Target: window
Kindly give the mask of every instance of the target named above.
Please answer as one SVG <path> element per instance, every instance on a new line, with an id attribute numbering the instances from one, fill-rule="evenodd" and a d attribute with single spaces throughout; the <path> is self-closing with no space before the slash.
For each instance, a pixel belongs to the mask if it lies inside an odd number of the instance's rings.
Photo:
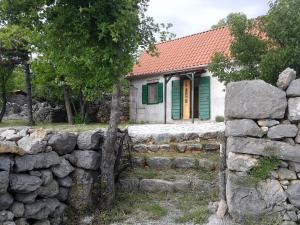
<path id="1" fill-rule="evenodd" d="M 158 103 L 158 100 L 157 96 L 158 98 L 157 92 L 158 88 L 157 83 L 151 83 L 153 84 L 148 84 L 148 104 L 154 104 Z"/>

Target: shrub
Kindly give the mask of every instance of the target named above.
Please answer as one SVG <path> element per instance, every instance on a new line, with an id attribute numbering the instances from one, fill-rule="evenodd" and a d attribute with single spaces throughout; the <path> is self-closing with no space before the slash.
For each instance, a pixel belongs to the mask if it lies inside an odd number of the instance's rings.
<path id="1" fill-rule="evenodd" d="M 222 116 L 216 116 L 215 121 L 218 122 L 224 122 L 224 117 Z"/>

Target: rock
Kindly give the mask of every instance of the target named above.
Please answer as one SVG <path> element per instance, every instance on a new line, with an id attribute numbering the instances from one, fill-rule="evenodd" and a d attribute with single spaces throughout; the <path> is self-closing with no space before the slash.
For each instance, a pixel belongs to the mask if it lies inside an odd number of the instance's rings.
<path id="1" fill-rule="evenodd" d="M 145 158 L 144 157 L 134 156 L 132 159 L 134 167 L 144 167 L 145 165 Z"/>
<path id="2" fill-rule="evenodd" d="M 187 145 L 185 144 L 177 144 L 176 149 L 178 152 L 183 153 L 187 150 Z"/>
<path id="3" fill-rule="evenodd" d="M 48 183 L 52 182 L 53 178 L 53 175 L 50 169 L 46 170 L 40 170 L 41 175 L 42 185 L 45 185 L 43 186 L 50 184 Z"/>
<path id="4" fill-rule="evenodd" d="M 296 136 L 298 132 L 298 130 L 297 126 L 293 125 L 285 124 L 279 124 L 281 125 L 277 125 L 270 128 L 267 135 L 270 139 L 279 139 L 287 137 L 291 137 L 291 138 Z"/>
<path id="5" fill-rule="evenodd" d="M 13 192 L 22 193 L 28 193 L 36 190 L 41 186 L 42 182 L 42 181 L 39 177 L 27 175 L 28 174 L 11 174 L 10 177 L 10 188 Z"/>
<path id="6" fill-rule="evenodd" d="M 154 152 L 156 152 L 160 150 L 160 146 L 158 145 L 151 144 L 147 145 L 147 151 Z"/>
<path id="7" fill-rule="evenodd" d="M 257 165 L 257 159 L 254 158 L 249 155 L 241 154 L 237 154 L 230 152 L 228 153 L 227 166 L 229 170 L 230 170 L 242 172 L 248 172 L 254 167 Z"/>
<path id="8" fill-rule="evenodd" d="M 94 151 L 87 150 L 83 151 L 77 151 L 77 150 L 73 152 L 74 157 L 76 158 L 76 162 L 75 164 L 76 166 L 81 168 L 93 170 L 97 170 L 100 166 L 100 156 L 101 156 L 98 152 Z"/>
<path id="9" fill-rule="evenodd" d="M 38 200 L 34 203 L 25 205 L 25 210 L 24 217 L 29 219 L 33 219 L 40 220 L 47 219 L 50 214 L 55 212 L 55 210 L 58 206 L 59 208 L 60 203 L 57 199 L 53 198 L 45 199 Z"/>
<path id="10" fill-rule="evenodd" d="M 11 194 L 7 193 L 3 193 L 5 194 L 0 194 L 0 210 L 5 210 L 9 208 L 12 204 L 14 200 Z"/>
<path id="11" fill-rule="evenodd" d="M 71 177 L 67 177 L 69 176 L 62 178 L 57 178 L 58 183 L 60 186 L 67 187 L 71 187 L 73 183 Z"/>
<path id="12" fill-rule="evenodd" d="M 285 168 L 279 168 L 277 171 L 278 175 L 280 180 L 296 180 L 297 178 L 297 176 L 295 172 L 287 169 Z"/>
<path id="13" fill-rule="evenodd" d="M 31 170 L 33 171 L 29 171 L 29 175 L 34 176 L 41 177 L 41 173 L 40 172 L 36 170 Z"/>
<path id="14" fill-rule="evenodd" d="M 63 201 L 63 202 L 67 200 L 69 195 L 69 189 L 64 187 L 60 187 L 59 190 L 59 192 L 57 196 L 56 197 L 59 201 Z"/>
<path id="15" fill-rule="evenodd" d="M 48 184 L 44 186 L 42 186 L 37 190 L 38 194 L 38 196 L 42 197 L 43 198 L 48 198 L 55 197 L 59 192 L 59 187 L 58 183 L 54 180 L 51 180 L 53 181 Z"/>
<path id="16" fill-rule="evenodd" d="M 296 144 L 293 138 L 284 138 L 283 141 L 291 145 L 295 146 Z"/>
<path id="17" fill-rule="evenodd" d="M 9 171 L 11 170 L 14 164 L 14 162 L 11 156 L 7 155 L 0 155 L 0 170 Z"/>
<path id="18" fill-rule="evenodd" d="M 288 103 L 288 117 L 291 122 L 299 122 L 300 120 L 300 97 L 295 97 L 297 98 L 289 98 Z"/>
<path id="19" fill-rule="evenodd" d="M 295 183 L 290 185 L 289 184 L 287 191 L 288 198 L 291 204 L 292 204 L 297 207 L 300 207 L 300 183 Z"/>
<path id="20" fill-rule="evenodd" d="M 197 160 L 195 158 L 181 157 L 176 157 L 174 161 L 175 167 L 178 168 L 195 168 L 199 165 L 197 165 Z"/>
<path id="21" fill-rule="evenodd" d="M 203 147 L 203 145 L 201 144 L 188 144 L 186 150 L 187 151 L 201 151 Z"/>
<path id="22" fill-rule="evenodd" d="M 1 211 L 0 212 L 0 223 L 3 222 L 8 221 L 12 221 L 14 218 L 14 214 L 12 212 L 5 210 Z"/>
<path id="23" fill-rule="evenodd" d="M 207 143 L 209 144 L 204 144 L 203 149 L 205 151 L 219 151 L 220 147 L 220 145 L 215 143 Z"/>
<path id="24" fill-rule="evenodd" d="M 126 178 L 124 179 L 120 179 L 117 185 L 119 190 L 127 192 L 137 192 L 139 189 L 139 183 L 140 183 L 139 179 L 135 178 Z"/>
<path id="25" fill-rule="evenodd" d="M 259 126 L 264 127 L 268 127 L 268 128 L 272 127 L 276 125 L 279 125 L 280 123 L 279 121 L 275 120 L 266 119 L 264 120 L 258 120 L 257 122 Z"/>
<path id="26" fill-rule="evenodd" d="M 267 140 L 267 139 L 246 138 L 238 137 L 229 137 L 227 140 L 227 151 L 229 152 L 245 154 L 249 154 L 263 156 L 267 156 L 271 154 L 276 155 L 277 158 L 283 160 L 296 162 L 300 162 L 300 145 L 293 146 L 288 144 L 284 142 Z"/>
<path id="27" fill-rule="evenodd" d="M 24 204 L 20 202 L 14 202 L 11 207 L 10 210 L 11 211 L 13 212 L 14 216 L 18 218 L 23 216 L 24 214 Z"/>
<path id="28" fill-rule="evenodd" d="M 298 224 L 292 221 L 284 221 L 279 225 L 296 225 Z"/>
<path id="29" fill-rule="evenodd" d="M 67 155 L 61 156 L 64 158 L 70 162 L 70 163 L 74 165 L 74 163 L 75 165 L 77 160 L 76 157 L 74 155 L 70 154 L 65 154 Z"/>
<path id="30" fill-rule="evenodd" d="M 99 130 L 95 130 L 93 131 L 86 131 L 79 134 L 77 140 L 77 144 L 79 149 L 86 150 L 95 150 L 99 149 L 100 145 L 103 140 L 103 133 Z"/>
<path id="31" fill-rule="evenodd" d="M 161 144 L 159 148 L 160 150 L 161 151 L 170 151 L 171 149 L 170 145 L 168 144 L 162 144 L 162 146 Z"/>
<path id="32" fill-rule="evenodd" d="M 279 76 L 279 77 L 277 81 L 277 85 L 280 89 L 285 90 L 286 90 L 292 81 L 296 79 L 296 71 L 290 68 L 288 68 L 284 70 Z"/>
<path id="33" fill-rule="evenodd" d="M 205 159 L 198 159 L 198 162 L 199 168 L 206 170 L 215 170 L 217 167 L 217 163 L 215 163 L 209 160 Z"/>
<path id="34" fill-rule="evenodd" d="M 46 147 L 46 142 L 38 138 L 34 138 L 30 136 L 25 136 L 17 142 L 19 147 L 23 149 L 26 153 L 31 154 L 36 154 L 44 151 Z"/>
<path id="35" fill-rule="evenodd" d="M 232 136 L 246 136 L 257 137 L 261 137 L 264 135 L 263 131 L 259 127 L 253 120 L 247 119 L 242 119 L 240 120 L 235 120 L 227 121 L 226 125 L 225 134 L 227 137 Z"/>
<path id="36" fill-rule="evenodd" d="M 35 155 L 31 155 L 17 156 L 15 159 L 15 164 L 16 172 L 20 172 L 29 171 L 35 169 L 42 169 L 49 168 L 52 166 L 57 165 L 60 163 L 60 159 L 57 153 L 52 151 L 53 152 L 46 153 L 42 153 Z"/>
<path id="37" fill-rule="evenodd" d="M 219 203 L 218 209 L 216 213 L 217 218 L 222 219 L 224 218 L 228 208 L 227 205 L 226 201 L 222 199 Z"/>
<path id="38" fill-rule="evenodd" d="M 284 118 L 285 113 L 287 105 L 286 95 L 285 92 L 261 80 L 253 80 L 251 81 L 247 81 L 233 82 L 228 84 L 226 89 L 225 108 L 225 114 L 226 118 L 232 118 L 265 119 L 267 118 L 272 119 L 280 119 Z"/>
<path id="39" fill-rule="evenodd" d="M 141 191 L 146 192 L 154 193 L 165 192 L 172 192 L 174 189 L 174 184 L 171 182 L 163 180 L 157 179 L 144 179 L 140 181 L 140 187 Z"/>
<path id="40" fill-rule="evenodd" d="M 211 214 L 215 214 L 218 208 L 219 202 L 209 202 L 208 207 L 208 209 Z"/>
<path id="41" fill-rule="evenodd" d="M 0 136 L 4 138 L 6 139 L 4 140 L 11 141 L 17 141 L 22 138 L 18 133 L 17 135 L 17 131 L 13 129 L 9 129 L 7 130 L 3 132 L 2 132 Z"/>
<path id="42" fill-rule="evenodd" d="M 210 191 L 214 186 L 212 182 L 206 180 L 196 179 L 198 178 L 194 179 L 196 178 L 192 179 L 192 184 L 191 184 L 193 192 L 194 191 L 201 191 L 205 190 L 206 191 Z"/>
<path id="43" fill-rule="evenodd" d="M 54 175 L 60 178 L 63 178 L 67 176 L 74 171 L 74 167 L 66 160 L 64 158 L 60 158 L 60 164 L 51 168 L 52 171 Z"/>
<path id="44" fill-rule="evenodd" d="M 9 141 L 0 141 L 0 154 L 7 153 L 11 153 L 19 155 L 23 155 L 26 154 L 26 151 L 23 149 L 17 146 L 15 142 Z"/>
<path id="45" fill-rule="evenodd" d="M 289 163 L 289 169 L 296 172 L 296 173 L 300 172 L 300 163 L 290 162 Z"/>
<path id="46" fill-rule="evenodd" d="M 137 144 L 139 145 L 135 145 L 133 146 L 133 150 L 137 152 L 142 152 L 140 153 L 144 152 L 147 152 L 148 151 L 147 146 L 148 145 L 142 144 Z"/>
<path id="47" fill-rule="evenodd" d="M 299 79 L 292 81 L 286 92 L 288 97 L 300 97 L 300 79 Z"/>
<path id="48" fill-rule="evenodd" d="M 171 168 L 172 164 L 172 160 L 170 158 L 166 157 L 151 157 L 147 159 L 146 160 L 147 164 L 150 168 L 161 169 Z"/>
<path id="49" fill-rule="evenodd" d="M 15 221 L 16 225 L 31 225 L 27 222 L 26 218 L 20 218 Z"/>
<path id="50" fill-rule="evenodd" d="M 35 223 L 33 224 L 35 225 L 51 225 L 50 221 L 48 220 L 41 220 L 43 221 L 39 221 Z"/>
<path id="51" fill-rule="evenodd" d="M 61 132 L 51 136 L 48 142 L 49 145 L 53 147 L 54 151 L 55 151 L 60 155 L 64 155 L 72 152 L 75 148 L 77 141 L 77 137 L 75 134 L 67 132 Z"/>
<path id="52" fill-rule="evenodd" d="M 174 187 L 174 191 L 177 192 L 186 192 L 190 191 L 191 187 L 191 182 L 187 180 L 177 180 L 173 183 Z"/>
<path id="53" fill-rule="evenodd" d="M 33 191 L 35 192 L 27 193 L 16 193 L 15 198 L 17 201 L 22 202 L 26 204 L 30 203 L 34 203 L 37 196 L 37 191 Z"/>
<path id="54" fill-rule="evenodd" d="M 295 139 L 295 142 L 298 144 L 300 144 L 300 125 L 298 125 L 298 133 Z"/>
<path id="55" fill-rule="evenodd" d="M 48 131 L 42 128 L 38 128 L 40 129 L 35 129 L 30 135 L 30 137 L 35 138 L 33 139 L 47 140 Z"/>
<path id="56" fill-rule="evenodd" d="M 3 194 L 7 192 L 7 190 L 9 183 L 9 172 L 5 171 L 0 171 L 0 194 Z"/>

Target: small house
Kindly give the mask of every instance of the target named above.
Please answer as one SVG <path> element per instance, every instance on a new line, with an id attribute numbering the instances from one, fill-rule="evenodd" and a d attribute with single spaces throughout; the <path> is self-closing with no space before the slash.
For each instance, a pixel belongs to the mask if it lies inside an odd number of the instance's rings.
<path id="1" fill-rule="evenodd" d="M 228 26 L 219 28 L 176 39 L 160 43 L 156 45 L 158 56 L 153 56 L 145 52 L 139 58 L 138 63 L 134 66 L 132 71 L 128 76 L 130 83 L 130 120 L 139 123 L 172 123 L 202 121 L 214 121 L 217 116 L 224 116 L 225 87 L 213 74 L 208 71 L 208 66 L 211 61 L 212 56 L 217 52 L 229 53 L 230 46 L 232 39 Z"/>

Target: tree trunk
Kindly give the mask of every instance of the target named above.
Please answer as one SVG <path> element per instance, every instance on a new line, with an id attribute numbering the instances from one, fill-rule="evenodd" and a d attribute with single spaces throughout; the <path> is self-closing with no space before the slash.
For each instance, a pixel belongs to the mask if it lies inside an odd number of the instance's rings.
<path id="1" fill-rule="evenodd" d="M 63 86 L 64 94 L 64 98 L 66 110 L 67 114 L 68 122 L 71 126 L 72 125 L 74 124 L 74 120 L 71 104 L 69 90 L 68 86 L 65 83 Z"/>
<path id="2" fill-rule="evenodd" d="M 80 116 L 82 123 L 85 123 L 86 109 L 86 103 L 83 92 L 82 91 L 81 89 L 80 92 L 79 98 L 80 106 Z"/>
<path id="3" fill-rule="evenodd" d="M 28 125 L 30 126 L 34 125 L 33 115 L 32 106 L 32 94 L 31 77 L 30 64 L 26 62 L 25 65 L 25 84 L 27 95 L 27 102 L 28 120 Z"/>
<path id="4" fill-rule="evenodd" d="M 101 204 L 103 209 L 111 209 L 113 203 L 115 199 L 115 188 L 114 169 L 116 157 L 117 147 L 117 136 L 118 126 L 120 119 L 120 113 L 119 109 L 120 101 L 120 85 L 118 81 L 114 86 L 114 90 L 112 95 L 111 110 L 110 121 L 106 136 L 105 142 L 102 150 L 101 169 Z"/>
<path id="5" fill-rule="evenodd" d="M 6 94 L 6 83 L 5 76 L 3 73 L 2 78 L 2 108 L 0 114 L 0 122 L 2 122 L 2 120 L 5 114 L 6 110 L 7 99 Z"/>

